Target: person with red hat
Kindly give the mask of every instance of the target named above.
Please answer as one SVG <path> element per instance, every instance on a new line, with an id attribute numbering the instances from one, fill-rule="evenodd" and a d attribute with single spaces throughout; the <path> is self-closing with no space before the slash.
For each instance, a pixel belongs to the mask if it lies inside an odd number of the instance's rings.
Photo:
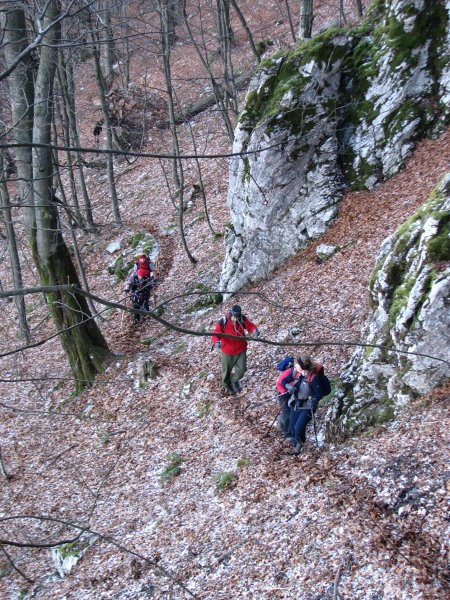
<path id="1" fill-rule="evenodd" d="M 222 384 L 225 390 L 228 395 L 238 393 L 242 390 L 239 381 L 243 376 L 247 369 L 247 344 L 245 330 L 257 337 L 260 335 L 257 326 L 244 316 L 239 305 L 233 305 L 228 315 L 221 318 L 216 325 L 212 339 L 213 347 L 221 350 L 221 374 Z M 219 334 L 226 334 L 234 336 L 233 338 L 225 338 Z"/>
<path id="2" fill-rule="evenodd" d="M 138 259 L 135 263 L 134 268 L 135 273 L 139 270 L 145 271 L 147 279 L 152 279 L 154 275 L 154 268 L 152 262 L 149 257 L 145 254 L 141 254 Z"/>

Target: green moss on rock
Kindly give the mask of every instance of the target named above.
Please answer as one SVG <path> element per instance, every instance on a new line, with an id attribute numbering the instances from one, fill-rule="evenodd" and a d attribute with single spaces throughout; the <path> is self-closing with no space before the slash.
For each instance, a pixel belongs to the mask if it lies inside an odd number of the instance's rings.
<path id="1" fill-rule="evenodd" d="M 434 262 L 446 261 L 450 260 L 450 216 L 447 212 L 442 218 L 439 223 L 437 235 L 431 240 L 428 243 L 427 249 L 430 260 Z"/>
<path id="2" fill-rule="evenodd" d="M 108 273 L 114 276 L 115 284 L 125 280 L 130 271 L 133 269 L 135 262 L 140 254 L 150 255 L 154 249 L 156 242 L 153 236 L 147 232 L 137 232 L 124 241 L 126 248 L 107 268 Z"/>

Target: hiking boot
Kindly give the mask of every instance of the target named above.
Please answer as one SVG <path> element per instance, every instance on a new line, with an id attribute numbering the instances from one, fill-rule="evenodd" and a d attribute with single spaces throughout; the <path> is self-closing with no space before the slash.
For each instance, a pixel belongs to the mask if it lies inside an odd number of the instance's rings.
<path id="1" fill-rule="evenodd" d="M 237 394 L 241 392 L 241 388 L 238 382 L 233 382 L 232 385 L 233 392 Z"/>
<path id="2" fill-rule="evenodd" d="M 234 389 L 230 386 L 228 384 L 225 388 L 225 394 L 228 395 L 234 395 L 235 393 Z"/>
<path id="3" fill-rule="evenodd" d="M 300 454 L 303 444 L 301 441 L 297 441 L 295 445 L 294 444 L 293 454 L 297 455 Z"/>

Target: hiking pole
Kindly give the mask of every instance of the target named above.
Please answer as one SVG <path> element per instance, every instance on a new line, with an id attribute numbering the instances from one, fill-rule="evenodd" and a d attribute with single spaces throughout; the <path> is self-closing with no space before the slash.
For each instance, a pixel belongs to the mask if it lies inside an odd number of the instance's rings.
<path id="1" fill-rule="evenodd" d="M 274 420 L 270 426 L 269 429 L 264 437 L 268 437 L 270 432 L 272 428 L 282 411 L 287 401 L 287 398 L 283 403 Z"/>
<path id="2" fill-rule="evenodd" d="M 318 442 L 317 431 L 315 415 L 311 404 L 311 409 L 313 424 L 314 431 L 316 444 L 317 446 L 319 445 Z"/>

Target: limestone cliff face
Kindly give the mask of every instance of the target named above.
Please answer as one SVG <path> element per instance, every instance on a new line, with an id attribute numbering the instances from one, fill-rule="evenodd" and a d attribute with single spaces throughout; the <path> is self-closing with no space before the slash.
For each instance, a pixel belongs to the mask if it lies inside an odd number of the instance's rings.
<path id="1" fill-rule="evenodd" d="M 326 231 L 337 215 L 339 201 L 345 188 L 359 189 L 373 186 L 378 180 L 391 176 L 399 169 L 418 138 L 438 130 L 450 118 L 450 0 L 378 0 L 363 24 L 355 30 L 329 30 L 285 54 L 279 54 L 263 62 L 251 84 L 236 130 L 233 151 L 242 154 L 231 162 L 228 202 L 231 214 L 231 225 L 226 240 L 226 254 L 221 277 L 221 289 L 233 291 L 268 275 L 273 268 Z"/>
<path id="2" fill-rule="evenodd" d="M 358 349 L 352 357 L 347 370 L 342 377 L 344 388 L 338 391 L 327 415 L 327 434 L 331 440 L 340 440 L 393 417 L 415 396 L 425 394 L 446 381 L 450 375 L 449 346 L 450 324 L 450 269 L 448 265 L 450 257 L 450 172 L 433 192 L 427 204 L 385 241 L 381 248 L 371 280 L 372 316 L 368 322 L 365 340 L 367 347 Z"/>

